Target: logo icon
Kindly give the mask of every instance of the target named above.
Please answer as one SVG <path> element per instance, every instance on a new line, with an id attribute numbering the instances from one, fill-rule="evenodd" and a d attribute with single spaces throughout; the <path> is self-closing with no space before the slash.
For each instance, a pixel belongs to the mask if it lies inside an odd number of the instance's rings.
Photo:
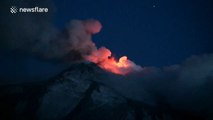
<path id="1" fill-rule="evenodd" d="M 14 14 L 18 12 L 18 8 L 15 6 L 11 6 L 10 11 L 13 15 Z"/>

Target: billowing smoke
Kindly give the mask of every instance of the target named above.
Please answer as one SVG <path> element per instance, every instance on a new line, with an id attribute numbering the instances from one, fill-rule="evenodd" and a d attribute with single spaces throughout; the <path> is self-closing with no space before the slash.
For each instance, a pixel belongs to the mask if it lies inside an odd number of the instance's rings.
<path id="1" fill-rule="evenodd" d="M 91 38 L 92 34 L 99 32 L 102 26 L 101 25 L 98 21 L 91 19 L 87 20 L 72 20 L 69 24 L 62 32 L 56 29 L 52 26 L 37 28 L 31 33 L 27 33 L 20 37 L 19 34 L 12 31 L 12 38 L 6 39 L 6 46 L 10 49 L 14 50 L 18 50 L 27 53 L 32 53 L 37 55 L 45 59 L 47 58 L 52 59 L 60 59 L 67 58 L 80 59 L 84 56 L 89 55 L 92 51 L 96 50 L 96 45 L 92 42 Z M 26 31 L 29 32 L 28 29 L 33 29 L 35 28 L 32 28 L 37 26 L 32 23 L 31 25 L 31 21 L 28 21 L 30 25 L 26 28 Z"/>
<path id="2" fill-rule="evenodd" d="M 83 57 L 92 53 L 92 51 L 96 51 L 96 47 L 91 38 L 93 34 L 98 33 L 101 29 L 101 24 L 99 21 L 92 19 L 88 19 L 90 20 L 72 20 L 67 27 L 67 28 L 60 33 L 58 35 L 56 38 L 50 40 L 44 44 L 42 43 L 46 49 L 38 49 L 43 51 L 40 52 L 42 53 L 44 57 L 51 58 L 64 59 L 74 60 L 78 60 L 83 59 Z"/>
<path id="3" fill-rule="evenodd" d="M 86 56 L 85 58 L 90 61 L 96 63 L 102 68 L 109 71 L 114 73 L 117 74 L 123 75 L 130 74 L 128 73 L 139 71 L 143 69 L 138 65 L 137 65 L 133 62 L 130 60 L 128 60 L 127 56 L 124 56 L 122 57 L 118 60 L 112 56 L 112 54 L 110 50 L 104 47 L 102 47 L 97 50 L 93 51 L 91 55 Z"/>
<path id="4" fill-rule="evenodd" d="M 118 61 L 111 55 L 111 51 L 104 47 L 99 48 L 98 50 L 95 44 L 92 40 L 92 35 L 97 33 L 101 31 L 102 26 L 100 22 L 96 20 L 92 19 L 88 19 L 90 20 L 71 20 L 70 24 L 60 36 L 54 40 L 51 40 L 52 44 L 48 45 L 46 45 L 50 48 L 46 50 L 49 50 L 45 53 L 46 55 L 44 56 L 52 55 L 52 57 L 67 58 L 69 59 L 74 57 L 76 56 L 72 56 L 77 54 L 77 55 L 84 60 L 87 60 L 93 62 L 97 64 L 102 68 L 111 72 L 124 75 L 131 72 L 136 71 L 140 71 L 142 68 L 133 62 L 129 60 L 128 60 L 126 56 L 121 57 Z"/>
<path id="5" fill-rule="evenodd" d="M 133 62 L 127 59 L 126 55 L 122 57 L 118 60 L 111 55 L 111 51 L 103 46 L 98 50 L 95 44 L 92 40 L 92 36 L 100 31 L 102 27 L 101 23 L 97 20 L 93 19 L 83 20 L 71 20 L 64 30 L 60 30 L 56 29 L 53 25 L 51 25 L 49 21 L 44 19 L 42 16 L 24 15 L 20 15 L 22 16 L 17 16 L 17 20 L 15 22 L 13 21 L 6 27 L 8 32 L 8 37 L 2 41 L 4 49 L 9 49 L 13 51 L 21 51 L 22 53 L 33 54 L 40 57 L 40 58 L 48 60 L 49 59 L 53 60 L 70 62 L 75 61 L 87 60 L 93 62 L 97 64 L 102 68 L 113 73 L 120 74 L 124 75 L 134 71 L 138 71 L 142 68 Z M 21 22 L 25 22 L 24 26 Z M 48 19 L 50 17 L 46 16 Z"/>

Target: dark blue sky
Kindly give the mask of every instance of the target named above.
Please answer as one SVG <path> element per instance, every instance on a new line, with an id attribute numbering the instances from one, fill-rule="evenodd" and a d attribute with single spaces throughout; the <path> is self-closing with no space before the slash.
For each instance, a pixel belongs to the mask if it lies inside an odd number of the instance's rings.
<path id="1" fill-rule="evenodd" d="M 113 51 L 114 54 L 118 57 L 126 54 L 130 59 L 143 66 L 161 66 L 181 63 L 186 58 L 195 54 L 213 53 L 213 9 L 211 0 L 69 0 L 55 0 L 56 11 L 55 20 L 56 25 L 60 28 L 62 28 L 72 19 L 83 19 L 94 18 L 99 20 L 103 24 L 103 28 L 101 32 L 93 37 L 93 39 L 98 46 L 105 46 Z"/>

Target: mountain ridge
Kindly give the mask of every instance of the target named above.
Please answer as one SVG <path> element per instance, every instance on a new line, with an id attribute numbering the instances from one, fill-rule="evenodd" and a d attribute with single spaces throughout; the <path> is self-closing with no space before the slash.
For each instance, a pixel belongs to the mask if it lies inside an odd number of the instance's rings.
<path id="1" fill-rule="evenodd" d="M 100 68 L 96 65 L 92 63 L 81 62 L 72 64 L 69 68 L 63 71 L 51 79 L 47 82 L 38 84 L 18 85 L 11 86 L 9 91 L 5 95 L 1 94 L 1 98 L 3 99 L 2 104 L 6 108 L 8 104 L 13 103 L 12 107 L 10 107 L 14 110 L 8 110 L 8 114 L 3 116 L 9 119 L 19 119 L 26 120 L 28 119 L 37 120 L 35 119 L 44 120 L 100 120 L 100 119 L 105 120 L 204 120 L 205 118 L 196 114 L 185 111 L 176 110 L 162 103 L 161 106 L 151 106 L 147 104 L 140 101 L 136 101 L 124 96 L 117 91 L 112 87 L 98 81 L 102 80 L 109 79 L 112 74 L 105 71 Z M 19 89 L 20 93 L 14 92 L 13 94 L 12 89 L 16 90 Z M 120 77 L 125 77 L 123 76 L 117 76 Z M 4 105 L 3 103 L 8 103 Z"/>

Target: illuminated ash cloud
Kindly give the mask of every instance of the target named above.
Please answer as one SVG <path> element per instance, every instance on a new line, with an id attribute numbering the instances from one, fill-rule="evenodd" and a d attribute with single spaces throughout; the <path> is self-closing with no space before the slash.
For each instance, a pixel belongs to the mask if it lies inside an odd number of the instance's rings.
<path id="1" fill-rule="evenodd" d="M 100 31 L 102 27 L 101 23 L 99 21 L 91 19 L 92 20 L 80 21 L 71 21 L 76 23 L 72 25 L 75 25 L 71 28 L 77 28 L 73 30 L 72 29 L 70 33 L 72 37 L 78 37 L 78 33 L 82 38 L 84 36 L 86 37 L 82 39 L 81 39 L 77 42 L 73 42 L 75 43 L 73 47 L 71 48 L 74 48 L 79 51 L 89 48 L 90 51 L 86 53 L 82 52 L 84 59 L 97 64 L 102 68 L 106 70 L 114 73 L 123 75 L 136 71 L 140 71 L 142 68 L 130 60 L 128 60 L 127 56 L 124 56 L 118 59 L 117 61 L 112 55 L 111 51 L 108 49 L 104 47 L 102 47 L 98 49 L 92 41 L 91 39 L 91 35 L 100 32 Z M 81 33 L 83 29 L 79 29 L 82 28 L 78 26 L 84 26 L 84 28 L 85 35 Z M 74 31 L 75 32 L 74 35 L 72 35 Z M 74 41 L 77 38 L 73 38 Z M 79 34 L 80 31 L 81 34 Z M 78 23 L 80 22 L 81 24 Z M 87 33 L 87 36 L 85 36 L 86 35 Z"/>
<path id="2" fill-rule="evenodd" d="M 47 22 L 39 23 L 27 19 L 25 20 L 29 20 L 24 23 L 32 27 L 23 28 L 25 27 L 19 27 L 19 31 L 23 31 L 22 34 L 12 29 L 11 35 L 7 36 L 13 36 L 9 39 L 5 39 L 4 44 L 8 49 L 22 51 L 23 53 L 34 54 L 39 57 L 46 60 L 54 60 L 64 62 L 82 61 L 87 60 L 91 62 L 95 63 L 105 70 L 118 74 L 124 75 L 136 71 L 140 71 L 141 67 L 137 65 L 125 56 L 122 57 L 118 60 L 111 55 L 111 51 L 105 47 L 97 48 L 95 44 L 92 40 L 92 35 L 96 34 L 100 32 L 102 28 L 102 24 L 97 20 L 93 19 L 81 20 L 71 20 L 68 24 L 65 29 L 61 30 L 56 29 L 53 25 Z M 20 19 L 27 18 L 27 15 L 19 18 Z M 14 25 L 10 25 L 13 26 L 18 26 Z"/>
<path id="3" fill-rule="evenodd" d="M 49 56 L 66 58 L 71 59 L 75 58 L 75 60 L 78 55 L 80 59 L 87 60 L 91 62 L 95 63 L 103 69 L 116 74 L 125 75 L 132 72 L 139 71 L 143 69 L 130 60 L 125 56 L 122 57 L 118 60 L 112 56 L 112 54 L 110 50 L 104 47 L 102 47 L 98 49 L 95 44 L 92 40 L 92 35 L 95 34 L 99 33 L 102 27 L 101 23 L 97 20 L 93 19 L 90 19 L 86 20 L 72 20 L 69 25 L 61 35 L 56 39 L 52 41 L 53 43 L 54 44 L 50 45 L 51 49 L 48 49 L 48 50 L 45 56 Z"/>
<path id="4" fill-rule="evenodd" d="M 104 47 L 102 47 L 97 50 L 92 52 L 92 54 L 88 56 L 86 56 L 86 59 L 92 62 L 96 63 L 102 68 L 106 70 L 114 73 L 123 75 L 133 72 L 142 70 L 142 68 L 138 65 L 137 65 L 133 62 L 130 60 L 128 60 L 127 56 L 122 56 L 124 57 L 119 58 L 119 60 L 115 60 L 117 59 L 113 57 L 110 50 Z"/>

